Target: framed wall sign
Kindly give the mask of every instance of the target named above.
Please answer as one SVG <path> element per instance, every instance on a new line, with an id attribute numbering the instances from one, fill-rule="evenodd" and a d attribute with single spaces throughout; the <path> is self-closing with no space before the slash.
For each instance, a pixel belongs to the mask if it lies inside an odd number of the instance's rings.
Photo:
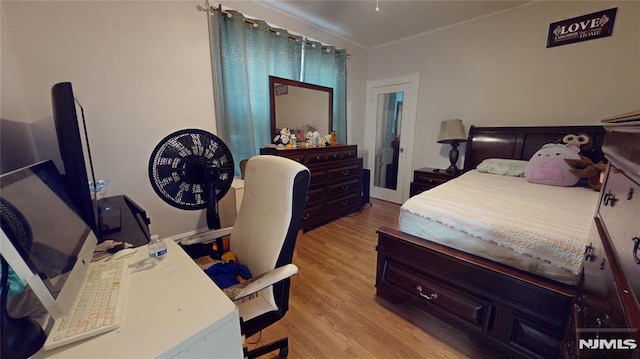
<path id="1" fill-rule="evenodd" d="M 547 48 L 569 44 L 609 36 L 612 34 L 613 27 L 617 9 L 616 7 L 611 9 L 605 10 L 573 18 L 564 20 L 550 24 L 548 34 Z"/>

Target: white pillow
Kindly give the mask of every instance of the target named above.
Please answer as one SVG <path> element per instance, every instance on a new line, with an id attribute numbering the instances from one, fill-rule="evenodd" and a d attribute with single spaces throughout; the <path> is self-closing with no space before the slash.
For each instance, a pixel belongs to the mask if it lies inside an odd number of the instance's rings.
<path id="1" fill-rule="evenodd" d="M 525 171 L 528 161 L 522 160 L 505 159 L 495 158 L 490 158 L 482 161 L 476 168 L 479 172 L 518 177 L 524 177 Z"/>

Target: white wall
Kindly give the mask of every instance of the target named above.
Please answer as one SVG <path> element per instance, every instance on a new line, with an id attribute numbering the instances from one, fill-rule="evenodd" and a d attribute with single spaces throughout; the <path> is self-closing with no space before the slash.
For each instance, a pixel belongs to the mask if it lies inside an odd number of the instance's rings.
<path id="1" fill-rule="evenodd" d="M 449 165 L 448 154 L 450 146 L 436 143 L 441 121 L 453 118 L 461 118 L 467 129 L 471 125 L 526 125 L 599 124 L 600 119 L 608 116 L 640 109 L 640 2 L 559 1 L 542 1 L 402 41 L 370 51 L 368 80 L 391 78 L 417 72 L 421 73 L 413 169 L 426 166 L 444 168 Z M 552 48 L 546 48 L 547 29 L 554 22 L 618 6 L 613 36 Z M 458 167 L 462 165 L 462 155 Z"/>
<path id="2" fill-rule="evenodd" d="M 0 162 L 0 169 L 2 173 L 30 164 L 37 160 L 36 150 L 33 143 L 29 125 L 23 122 L 27 119 L 23 88 L 20 79 L 17 61 L 11 44 L 9 28 L 3 11 L 0 15 L 0 40 L 3 45 L 0 54 L 0 76 L 2 83 L 0 90 L 0 125 L 3 129 L 0 133 L 0 147 L 2 155 Z M 13 150 L 20 147 L 20 151 Z"/>
<path id="3" fill-rule="evenodd" d="M 639 2 L 539 2 L 369 51 L 254 1 L 228 1 L 224 5 L 348 51 L 348 143 L 363 145 L 366 81 L 401 76 L 417 72 L 421 74 L 414 168 L 425 166 L 447 167 L 449 148 L 435 143 L 440 121 L 451 118 L 462 118 L 466 125 L 597 124 L 602 117 L 640 108 L 640 57 Z M 153 192 L 148 179 L 147 169 L 149 157 L 156 144 L 169 133 L 183 128 L 199 128 L 216 133 L 206 12 L 196 10 L 202 1 L 177 1 L 2 1 L 2 61 L 0 117 L 4 120 L 37 123 L 51 119 L 50 88 L 56 82 L 71 81 L 86 110 L 97 174 L 110 179 L 109 195 L 126 193 L 147 210 L 152 222 L 152 231 L 164 237 L 205 227 L 204 213 L 180 210 L 167 205 Z M 549 23 L 615 6 L 619 7 L 613 36 L 546 50 L 546 36 Z M 38 125 L 40 135 L 47 131 Z"/>
<path id="4" fill-rule="evenodd" d="M 2 1 L 2 66 L 0 119 L 35 124 L 37 136 L 51 135 L 43 149 L 36 150 L 46 155 L 55 135 L 51 120 L 50 88 L 57 82 L 71 81 L 77 97 L 85 108 L 94 163 L 98 178 L 108 177 L 110 181 L 107 195 L 127 194 L 145 209 L 152 221 L 151 231 L 165 237 L 207 227 L 203 211 L 186 211 L 174 208 L 164 202 L 154 193 L 148 178 L 148 163 L 151 152 L 160 140 L 173 131 L 188 128 L 198 128 L 216 133 L 207 13 L 196 10 L 204 1 Z M 321 32 L 301 22 L 265 8 L 261 3 L 243 2 L 225 2 L 225 5 L 341 48 L 345 48 L 353 55 L 349 65 L 349 118 L 361 118 L 364 113 L 364 100 L 352 94 L 364 93 L 366 77 L 366 51 L 343 40 Z"/>

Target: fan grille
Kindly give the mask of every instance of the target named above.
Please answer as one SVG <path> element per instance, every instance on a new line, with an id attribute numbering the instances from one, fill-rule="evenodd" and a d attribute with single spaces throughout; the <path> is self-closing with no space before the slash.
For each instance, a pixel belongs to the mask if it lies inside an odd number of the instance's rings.
<path id="1" fill-rule="evenodd" d="M 188 210 L 206 209 L 208 201 L 208 186 L 214 186 L 216 201 L 220 200 L 228 191 L 233 180 L 234 172 L 234 162 L 230 151 L 224 142 L 214 135 L 206 131 L 195 129 L 188 129 L 175 132 L 165 137 L 156 147 L 151 156 L 149 164 L 149 176 L 155 192 L 166 202 L 175 207 Z"/>

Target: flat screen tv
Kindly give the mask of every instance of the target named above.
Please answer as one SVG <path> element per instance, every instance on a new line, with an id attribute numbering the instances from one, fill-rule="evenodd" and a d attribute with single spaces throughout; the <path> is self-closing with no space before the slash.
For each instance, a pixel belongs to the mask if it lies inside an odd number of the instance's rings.
<path id="1" fill-rule="evenodd" d="M 99 228 L 97 197 L 91 193 L 89 182 L 96 184 L 83 109 L 74 96 L 71 82 L 62 82 L 54 85 L 51 90 L 51 96 L 53 116 L 61 158 L 63 162 L 63 167 L 64 182 L 72 203 L 78 215 L 82 218 L 98 237 L 99 241 L 102 240 Z"/>

